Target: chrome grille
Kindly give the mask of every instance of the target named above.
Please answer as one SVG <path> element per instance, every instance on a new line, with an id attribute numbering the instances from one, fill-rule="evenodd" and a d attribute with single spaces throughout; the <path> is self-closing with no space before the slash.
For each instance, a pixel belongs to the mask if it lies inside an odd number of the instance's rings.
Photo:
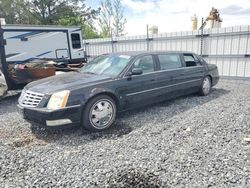
<path id="1" fill-rule="evenodd" d="M 37 107 L 41 101 L 44 96 L 44 94 L 34 92 L 26 90 L 23 90 L 19 99 L 19 104 L 24 107 Z"/>

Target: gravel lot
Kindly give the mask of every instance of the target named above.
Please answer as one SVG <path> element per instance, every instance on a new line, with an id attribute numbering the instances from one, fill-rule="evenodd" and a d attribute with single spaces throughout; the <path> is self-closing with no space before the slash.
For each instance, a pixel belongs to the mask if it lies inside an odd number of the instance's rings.
<path id="1" fill-rule="evenodd" d="M 250 135 L 250 82 L 240 83 L 236 81 L 227 81 L 223 80 L 217 85 L 209 96 L 203 97 L 192 95 L 149 107 L 124 113 L 119 116 L 113 128 L 107 131 L 99 133 L 91 133 L 78 128 L 59 131 L 50 131 L 32 126 L 23 120 L 16 106 L 18 95 L 12 95 L 0 101 L 0 187 L 61 187 L 65 186 L 76 187 L 250 187 L 250 144 L 242 141 L 244 137 Z"/>

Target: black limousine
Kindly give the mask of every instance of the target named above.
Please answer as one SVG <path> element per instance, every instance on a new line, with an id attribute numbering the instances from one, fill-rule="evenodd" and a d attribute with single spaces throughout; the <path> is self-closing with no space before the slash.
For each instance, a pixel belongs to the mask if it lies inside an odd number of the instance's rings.
<path id="1" fill-rule="evenodd" d="M 25 119 L 31 122 L 49 127 L 63 125 L 80 125 L 89 130 L 96 131 L 109 128 L 113 123 L 117 113 L 126 110 L 140 106 L 154 103 L 184 95 L 194 93 L 198 93 L 204 96 L 209 94 L 212 88 L 219 80 L 218 70 L 216 65 L 209 64 L 201 57 L 193 53 L 187 52 L 127 52 L 125 53 L 116 53 L 100 55 L 85 65 L 79 72 L 67 73 L 47 78 L 30 83 L 23 90 L 19 99 L 18 105 L 22 110 L 23 115 Z"/>

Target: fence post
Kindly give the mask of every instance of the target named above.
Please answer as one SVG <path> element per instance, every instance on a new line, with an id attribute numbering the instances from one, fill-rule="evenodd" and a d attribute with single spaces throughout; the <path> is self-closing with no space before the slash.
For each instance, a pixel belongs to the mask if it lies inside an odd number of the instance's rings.
<path id="1" fill-rule="evenodd" d="M 84 55 L 86 63 L 88 62 L 88 58 L 90 57 L 90 53 L 88 49 L 89 41 L 88 43 L 85 39 L 84 41 L 84 45 L 85 49 L 84 53 L 86 53 Z"/>
<path id="2" fill-rule="evenodd" d="M 204 22 L 203 24 L 203 19 L 202 17 L 202 21 L 201 32 L 201 42 L 200 53 L 201 57 L 203 53 L 203 34 L 204 24 L 203 26 Z"/>
<path id="3" fill-rule="evenodd" d="M 84 50 L 84 58 L 86 60 L 84 60 L 86 64 L 88 60 L 87 44 L 86 40 L 87 40 L 85 36 L 85 34 L 83 34 L 83 41 L 84 43 L 83 44 L 85 49 Z"/>
<path id="4" fill-rule="evenodd" d="M 248 26 L 248 31 L 246 45 L 245 57 L 244 66 L 244 72 L 243 76 L 246 77 L 246 71 L 247 65 L 246 67 L 247 63 L 247 58 L 248 50 L 249 36 L 250 26 Z"/>
<path id="5" fill-rule="evenodd" d="M 111 39 L 111 43 L 112 53 L 114 53 L 114 44 L 113 37 L 112 28 L 110 32 L 111 36 L 110 34 Z"/>
<path id="6" fill-rule="evenodd" d="M 148 25 L 147 23 L 146 30 L 147 30 L 146 33 L 147 37 L 146 35 L 147 39 L 146 37 L 147 47 L 147 51 L 149 51 L 149 34 L 148 29 Z"/>

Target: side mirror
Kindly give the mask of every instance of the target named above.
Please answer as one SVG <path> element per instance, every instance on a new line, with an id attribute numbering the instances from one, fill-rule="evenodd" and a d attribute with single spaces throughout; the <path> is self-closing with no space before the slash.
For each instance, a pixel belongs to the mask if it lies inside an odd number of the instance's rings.
<path id="1" fill-rule="evenodd" d="M 131 72 L 131 75 L 141 75 L 143 72 L 144 71 L 140 68 L 133 68 Z"/>

